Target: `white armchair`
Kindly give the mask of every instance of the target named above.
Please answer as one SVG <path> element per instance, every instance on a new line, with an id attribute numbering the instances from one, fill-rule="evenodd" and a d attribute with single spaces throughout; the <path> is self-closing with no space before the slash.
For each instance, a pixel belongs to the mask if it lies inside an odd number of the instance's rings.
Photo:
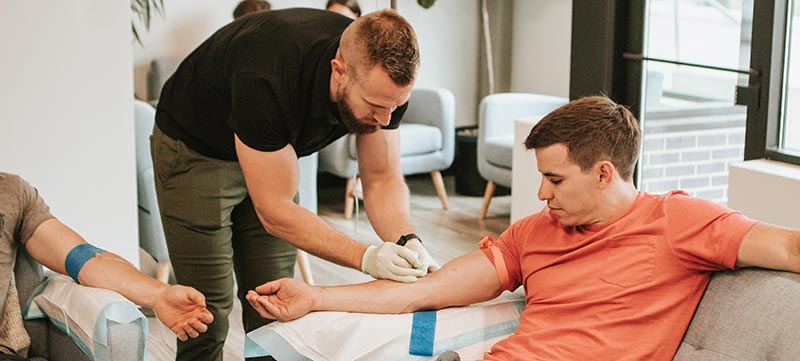
<path id="1" fill-rule="evenodd" d="M 414 88 L 411 93 L 408 107 L 399 128 L 401 141 L 400 147 L 401 157 L 400 165 L 405 175 L 430 173 L 444 210 L 448 208 L 446 191 L 440 171 L 449 167 L 453 162 L 455 147 L 455 101 L 452 92 L 443 88 Z M 345 218 L 351 217 L 355 197 L 353 190 L 354 177 L 357 172 L 357 154 L 354 136 L 348 134 L 328 146 L 319 152 L 319 169 L 348 179 L 345 197 Z"/>
<path id="2" fill-rule="evenodd" d="M 169 279 L 171 268 L 163 228 L 156 196 L 154 172 L 151 156 L 149 139 L 152 132 L 155 119 L 155 109 L 150 104 L 134 99 L 135 140 L 137 173 L 139 240 L 140 247 L 156 260 L 157 264 L 155 278 L 166 283 Z"/>
<path id="3" fill-rule="evenodd" d="M 496 185 L 511 187 L 512 171 L 512 154 L 514 138 L 514 119 L 525 116 L 544 115 L 567 103 L 569 99 L 558 97 L 534 94 L 518 93 L 498 93 L 484 97 L 480 104 L 477 154 L 478 170 L 481 176 L 488 180 L 484 195 L 483 203 L 479 219 L 485 219 Z"/>

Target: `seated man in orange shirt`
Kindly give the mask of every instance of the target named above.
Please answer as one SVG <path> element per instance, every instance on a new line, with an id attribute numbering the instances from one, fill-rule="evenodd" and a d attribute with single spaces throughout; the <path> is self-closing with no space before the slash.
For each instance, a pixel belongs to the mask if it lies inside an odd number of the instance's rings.
<path id="1" fill-rule="evenodd" d="M 465 305 L 492 299 L 504 291 L 524 287 L 527 302 L 515 334 L 495 344 L 485 356 L 486 360 L 531 359 L 562 359 L 569 360 L 606 359 L 671 360 L 709 280 L 711 271 L 753 266 L 800 272 L 800 232 L 756 222 L 733 210 L 702 199 L 693 198 L 679 190 L 659 196 L 638 191 L 632 180 L 642 136 L 637 121 L 627 109 L 604 97 L 588 97 L 574 101 L 548 114 L 533 128 L 524 145 L 534 150 L 542 180 L 537 197 L 548 202 L 545 210 L 514 223 L 497 240 L 483 239 L 482 249 L 454 259 L 437 272 L 410 285 L 386 281 L 335 287 L 312 287 L 290 278 L 264 284 L 248 294 L 248 300 L 264 318 L 291 320 L 317 309 L 374 313 L 398 313 Z"/>

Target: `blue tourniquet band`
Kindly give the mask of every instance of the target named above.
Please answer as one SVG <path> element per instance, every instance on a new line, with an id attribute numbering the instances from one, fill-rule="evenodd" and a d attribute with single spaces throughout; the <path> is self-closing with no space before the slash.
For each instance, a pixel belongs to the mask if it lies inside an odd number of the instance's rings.
<path id="1" fill-rule="evenodd" d="M 73 248 L 68 254 L 65 260 L 65 268 L 68 274 L 76 283 L 80 283 L 78 280 L 78 276 L 80 271 L 86 262 L 97 254 L 105 252 L 105 251 L 97 247 L 87 243 L 83 243 Z"/>
<path id="2" fill-rule="evenodd" d="M 410 339 L 409 353 L 413 355 L 432 356 L 433 352 L 434 340 L 436 324 L 436 311 L 418 311 L 413 314 L 412 329 Z"/>

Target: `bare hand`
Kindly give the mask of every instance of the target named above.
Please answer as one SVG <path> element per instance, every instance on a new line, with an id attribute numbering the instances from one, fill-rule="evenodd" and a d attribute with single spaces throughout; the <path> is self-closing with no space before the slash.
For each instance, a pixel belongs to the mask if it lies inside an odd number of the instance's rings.
<path id="1" fill-rule="evenodd" d="M 177 285 L 166 287 L 153 306 L 157 318 L 174 333 L 182 341 L 186 341 L 189 337 L 195 338 L 208 329 L 207 325 L 213 322 L 213 315 L 207 310 L 204 296 L 194 288 Z"/>
<path id="2" fill-rule="evenodd" d="M 312 311 L 314 303 L 313 297 L 314 289 L 302 281 L 288 278 L 284 278 L 275 281 L 269 282 L 257 287 L 253 290 L 248 291 L 246 298 L 251 305 L 263 318 L 275 320 L 286 321 L 298 318 Z"/>

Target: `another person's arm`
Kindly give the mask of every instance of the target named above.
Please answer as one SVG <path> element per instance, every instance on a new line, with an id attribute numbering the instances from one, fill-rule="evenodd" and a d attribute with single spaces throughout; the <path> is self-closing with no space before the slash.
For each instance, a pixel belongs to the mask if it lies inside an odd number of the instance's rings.
<path id="1" fill-rule="evenodd" d="M 237 136 L 235 140 L 237 155 L 254 205 L 260 220 L 270 234 L 285 240 L 310 253 L 340 265 L 363 270 L 377 278 L 388 278 L 400 281 L 411 282 L 424 275 L 424 271 L 412 269 L 410 263 L 418 262 L 418 255 L 408 249 L 392 244 L 387 244 L 372 253 L 372 258 L 381 258 L 380 262 L 369 263 L 387 265 L 380 271 L 361 266 L 367 246 L 352 239 L 332 228 L 316 215 L 293 202 L 299 183 L 299 168 L 296 155 L 292 146 L 288 145 L 279 150 L 270 152 L 256 150 L 243 143 Z"/>
<path id="2" fill-rule="evenodd" d="M 410 220 L 410 213 L 409 190 L 405 182 L 400 164 L 400 130 L 388 130 L 380 129 L 374 133 L 357 135 L 356 140 L 359 157 L 359 174 L 362 180 L 365 208 L 371 224 L 381 239 L 387 242 L 396 242 L 399 236 L 415 232 Z M 439 266 L 430 256 L 419 241 L 409 242 L 406 246 L 420 253 L 425 271 L 437 271 Z"/>
<path id="3" fill-rule="evenodd" d="M 372 313 L 405 313 L 420 310 L 440 309 L 453 306 L 461 306 L 488 300 L 498 296 L 502 291 L 495 268 L 482 251 L 474 251 L 451 261 L 440 270 L 421 279 L 416 283 L 406 284 L 380 280 L 361 284 L 329 287 L 308 285 L 296 279 L 282 279 L 264 284 L 248 292 L 247 298 L 250 304 L 265 318 L 285 321 L 294 319 L 314 311 L 338 311 Z"/>
<path id="4" fill-rule="evenodd" d="M 800 231 L 761 223 L 755 225 L 746 233 L 740 246 L 736 263 L 736 267 L 748 267 L 752 266 L 800 273 Z"/>
<path id="5" fill-rule="evenodd" d="M 207 325 L 213 321 L 213 315 L 206 309 L 204 296 L 193 288 L 176 285 L 170 286 L 145 275 L 124 259 L 110 252 L 102 252 L 88 260 L 78 274 L 78 279 L 83 285 L 116 291 L 134 303 L 152 308 L 159 320 L 174 332 L 179 339 L 184 340 L 196 337 L 207 330 Z M 81 236 L 55 218 L 51 218 L 38 226 L 25 244 L 26 249 L 34 259 L 50 269 L 66 275 L 65 260 L 73 248 L 86 242 Z"/>

